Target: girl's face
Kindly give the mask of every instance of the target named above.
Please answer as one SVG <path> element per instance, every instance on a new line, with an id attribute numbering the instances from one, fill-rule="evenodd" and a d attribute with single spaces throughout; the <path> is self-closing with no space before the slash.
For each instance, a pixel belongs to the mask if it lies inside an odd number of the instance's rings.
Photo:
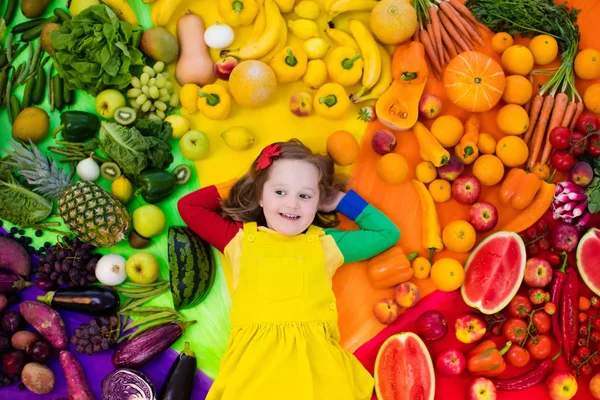
<path id="1" fill-rule="evenodd" d="M 268 227 L 283 235 L 292 236 L 299 234 L 306 230 L 313 221 L 318 210 L 319 200 L 319 170 L 314 165 L 302 160 L 293 160 L 281 159 L 273 162 L 269 169 L 269 176 L 263 187 L 262 197 L 259 203 L 263 210 Z"/>

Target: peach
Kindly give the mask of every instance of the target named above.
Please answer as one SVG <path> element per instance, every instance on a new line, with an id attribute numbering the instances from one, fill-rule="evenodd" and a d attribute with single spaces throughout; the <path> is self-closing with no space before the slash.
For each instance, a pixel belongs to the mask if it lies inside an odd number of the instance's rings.
<path id="1" fill-rule="evenodd" d="M 455 324 L 455 331 L 456 337 L 460 342 L 468 344 L 473 343 L 481 339 L 485 335 L 487 328 L 485 320 L 475 313 L 465 313 L 456 318 Z"/>
<path id="2" fill-rule="evenodd" d="M 376 302 L 373 308 L 373 313 L 379 322 L 386 325 L 393 323 L 397 318 L 399 314 L 402 310 L 395 300 L 390 298 L 384 298 Z"/>
<path id="3" fill-rule="evenodd" d="M 426 119 L 434 119 L 438 117 L 441 113 L 442 109 L 442 103 L 439 97 L 431 94 L 426 94 L 421 97 L 419 104 L 419 112 L 420 116 Z"/>
<path id="4" fill-rule="evenodd" d="M 409 308 L 415 305 L 419 301 L 420 297 L 420 291 L 418 287 L 414 284 L 410 282 L 403 282 L 396 287 L 394 296 L 396 301 L 400 306 L 405 308 Z"/>
<path id="5" fill-rule="evenodd" d="M 238 64 L 239 63 L 237 58 L 229 56 L 220 60 L 214 64 L 214 72 L 217 78 L 223 80 L 228 81 L 231 73 Z"/>
<path id="6" fill-rule="evenodd" d="M 392 132 L 388 130 L 383 129 L 376 131 L 372 138 L 372 146 L 375 152 L 381 155 L 384 155 L 393 151 L 397 144 L 397 141 L 395 136 Z"/>
<path id="7" fill-rule="evenodd" d="M 495 386 L 492 381 L 486 378 L 480 377 L 473 380 L 470 384 L 468 388 L 468 400 L 497 400 L 497 390 Z"/>
<path id="8" fill-rule="evenodd" d="M 312 95 L 306 92 L 297 92 L 291 96 L 289 104 L 290 111 L 295 115 L 299 117 L 305 117 L 309 115 L 313 108 L 313 102 Z"/>

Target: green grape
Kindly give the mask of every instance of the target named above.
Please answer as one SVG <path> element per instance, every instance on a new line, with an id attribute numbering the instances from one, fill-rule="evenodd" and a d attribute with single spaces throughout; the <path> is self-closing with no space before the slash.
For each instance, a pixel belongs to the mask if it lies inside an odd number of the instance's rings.
<path id="1" fill-rule="evenodd" d="M 164 119 L 166 116 L 165 112 L 160 110 L 157 110 L 156 113 L 156 115 L 160 118 L 164 120 Z"/>
<path id="2" fill-rule="evenodd" d="M 142 90 L 138 88 L 132 88 L 127 91 L 127 96 L 131 98 L 137 98 L 141 93 L 142 95 Z"/>
<path id="3" fill-rule="evenodd" d="M 141 90 L 143 94 L 147 95 L 148 97 L 149 95 L 149 86 L 143 86 Z"/>
<path id="4" fill-rule="evenodd" d="M 146 94 L 142 94 L 137 97 L 136 102 L 141 105 L 145 104 L 145 103 L 148 99 L 147 95 Z"/>
<path id="5" fill-rule="evenodd" d="M 169 94 L 169 93 L 168 89 L 164 88 L 160 88 L 159 90 L 160 96 L 170 95 Z"/>
<path id="6" fill-rule="evenodd" d="M 155 113 L 151 113 L 148 115 L 148 119 L 160 120 L 160 119 Z"/>
<path id="7" fill-rule="evenodd" d="M 158 110 L 165 111 L 167 109 L 167 105 L 163 102 L 159 100 L 157 101 L 155 101 L 154 104 Z"/>
<path id="8" fill-rule="evenodd" d="M 130 99 L 130 101 L 129 102 L 132 107 L 137 110 L 140 109 L 141 105 L 137 103 L 138 102 L 134 99 Z"/>
<path id="9" fill-rule="evenodd" d="M 151 77 L 155 77 L 156 73 L 154 69 L 148 66 L 144 66 L 143 68 L 143 72 L 148 74 L 150 78 Z"/>
<path id="10" fill-rule="evenodd" d="M 152 105 L 152 102 L 149 100 L 148 100 L 142 105 L 141 110 L 144 112 L 148 112 L 150 109 Z"/>
<path id="11" fill-rule="evenodd" d="M 135 88 L 141 88 L 141 83 L 139 78 L 137 77 L 133 77 L 131 81 L 131 85 Z"/>
<path id="12" fill-rule="evenodd" d="M 156 73 L 161 73 L 163 70 L 165 66 L 164 62 L 160 61 L 159 61 L 154 64 L 153 68 Z"/>
<path id="13" fill-rule="evenodd" d="M 179 98 L 178 94 L 174 93 L 171 97 L 171 98 L 169 103 L 171 107 L 176 108 L 179 106 Z"/>
<path id="14" fill-rule="evenodd" d="M 164 77 L 160 76 L 158 77 L 157 77 L 155 82 L 157 87 L 160 89 L 165 88 L 167 81 Z"/>
<path id="15" fill-rule="evenodd" d="M 170 73 L 168 71 L 164 71 L 163 73 L 162 71 L 162 76 L 167 79 L 171 78 L 170 77 Z"/>
<path id="16" fill-rule="evenodd" d="M 167 95 L 169 94 L 159 97 L 159 100 L 165 103 L 169 102 L 171 98 L 171 95 Z"/>
<path id="17" fill-rule="evenodd" d="M 151 78 L 149 81 L 149 86 L 155 86 L 156 82 L 156 78 Z"/>
<path id="18" fill-rule="evenodd" d="M 165 88 L 170 89 L 172 89 L 172 83 L 169 81 L 167 81 L 165 85 Z"/>
<path id="19" fill-rule="evenodd" d="M 142 75 L 140 77 L 140 81 L 142 85 L 148 85 L 148 84 L 150 77 L 147 73 L 142 73 Z"/>
<path id="20" fill-rule="evenodd" d="M 150 96 L 150 97 L 154 99 L 158 99 L 160 95 L 159 93 L 159 89 L 155 86 L 151 86 L 149 90 Z"/>
<path id="21" fill-rule="evenodd" d="M 150 108 L 150 111 L 153 112 L 157 109 L 155 105 L 153 103 Z"/>

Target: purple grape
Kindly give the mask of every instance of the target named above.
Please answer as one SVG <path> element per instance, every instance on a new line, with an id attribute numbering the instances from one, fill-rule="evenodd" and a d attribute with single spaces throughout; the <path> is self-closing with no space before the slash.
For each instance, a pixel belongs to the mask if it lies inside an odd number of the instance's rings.
<path id="1" fill-rule="evenodd" d="M 90 282 L 95 282 L 97 278 L 96 279 L 95 275 L 89 274 L 87 276 L 87 281 Z"/>
<path id="2" fill-rule="evenodd" d="M 32 358 L 35 361 L 43 364 L 49 359 L 52 353 L 52 349 L 48 343 L 40 340 L 36 342 L 28 348 L 28 353 Z"/>
<path id="3" fill-rule="evenodd" d="M 65 284 L 67 280 L 62 276 L 64 275 L 60 275 L 57 280 L 57 284 L 59 285 L 63 285 Z"/>
<path id="4" fill-rule="evenodd" d="M 3 355 L 2 363 L 4 371 L 5 372 L 12 375 L 19 375 L 21 372 L 25 364 L 25 354 L 21 351 L 17 350 L 13 350 Z"/>
<path id="5" fill-rule="evenodd" d="M 70 340 L 72 344 L 78 345 L 77 344 L 79 343 L 79 339 L 76 335 L 72 336 Z"/>
<path id="6" fill-rule="evenodd" d="M 2 333 L 0 333 L 0 352 L 4 352 L 10 349 L 11 345 L 10 344 L 10 338 L 6 335 Z"/>
<path id="7" fill-rule="evenodd" d="M 61 267 L 61 271 L 64 273 L 68 273 L 71 268 L 71 263 L 68 261 L 63 261 Z"/>
<path id="8" fill-rule="evenodd" d="M 37 287 L 41 290 L 46 291 L 50 291 L 55 289 L 56 287 L 56 283 L 48 279 L 40 279 L 38 278 L 35 283 Z"/>
<path id="9" fill-rule="evenodd" d="M 12 333 L 22 329 L 25 325 L 24 320 L 19 312 L 15 311 L 9 311 L 4 314 L 1 323 L 2 327 L 4 331 Z"/>
<path id="10" fill-rule="evenodd" d="M 85 286 L 87 282 L 87 279 L 85 278 L 80 278 L 79 283 L 80 286 Z"/>
<path id="11" fill-rule="evenodd" d="M 59 275 L 58 273 L 54 271 L 50 275 L 50 280 L 55 281 L 58 279 Z"/>
<path id="12" fill-rule="evenodd" d="M 65 259 L 67 256 L 67 251 L 65 249 L 61 249 L 58 253 L 57 256 L 57 260 L 61 261 Z"/>
<path id="13" fill-rule="evenodd" d="M 20 299 L 19 295 L 17 292 L 13 292 L 11 293 L 5 293 L 8 303 L 9 306 L 12 305 L 19 303 Z"/>
<path id="14" fill-rule="evenodd" d="M 48 253 L 46 257 L 46 259 L 47 263 L 51 264 L 55 262 L 56 261 L 56 257 L 54 253 Z"/>

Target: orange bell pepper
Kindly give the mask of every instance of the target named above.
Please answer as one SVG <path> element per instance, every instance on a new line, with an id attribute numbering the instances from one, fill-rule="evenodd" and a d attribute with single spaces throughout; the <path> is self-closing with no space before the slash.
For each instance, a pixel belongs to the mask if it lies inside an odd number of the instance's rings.
<path id="1" fill-rule="evenodd" d="M 455 150 L 457 155 L 464 163 L 468 165 L 472 163 L 477 159 L 479 152 L 477 145 L 479 137 L 479 132 L 480 124 L 479 115 L 475 113 L 471 113 L 465 123 L 465 132 Z"/>
<path id="2" fill-rule="evenodd" d="M 520 185 L 520 182 L 525 178 L 526 174 L 525 170 L 518 168 L 511 168 L 504 180 L 503 180 L 498 198 L 501 204 L 505 206 L 509 206 L 512 198 L 517 191 Z"/>
<path id="3" fill-rule="evenodd" d="M 556 185 L 541 181 L 541 187 L 531 203 L 514 218 L 502 227 L 499 227 L 496 231 L 501 230 L 515 232 L 522 232 L 534 224 L 548 209 L 551 205 L 553 200 Z"/>
<path id="4" fill-rule="evenodd" d="M 413 252 L 407 257 L 401 247 L 396 246 L 370 259 L 367 264 L 367 274 L 372 287 L 376 289 L 388 289 L 408 280 L 413 277 L 413 272 L 410 261 L 419 256 L 418 252 Z"/>
<path id="5" fill-rule="evenodd" d="M 512 168 L 503 182 L 499 194 L 499 201 L 506 206 L 510 205 L 514 209 L 521 210 L 525 209 L 532 201 L 540 188 L 542 181 L 535 173 L 528 173 L 524 170 L 519 168 Z"/>
<path id="6" fill-rule="evenodd" d="M 505 362 L 502 356 L 510 349 L 512 342 L 508 341 L 504 348 L 498 350 L 495 343 L 491 340 L 485 340 L 471 350 L 468 354 L 467 368 L 470 373 L 476 376 L 481 376 L 492 377 L 501 374 L 506 368 Z"/>

